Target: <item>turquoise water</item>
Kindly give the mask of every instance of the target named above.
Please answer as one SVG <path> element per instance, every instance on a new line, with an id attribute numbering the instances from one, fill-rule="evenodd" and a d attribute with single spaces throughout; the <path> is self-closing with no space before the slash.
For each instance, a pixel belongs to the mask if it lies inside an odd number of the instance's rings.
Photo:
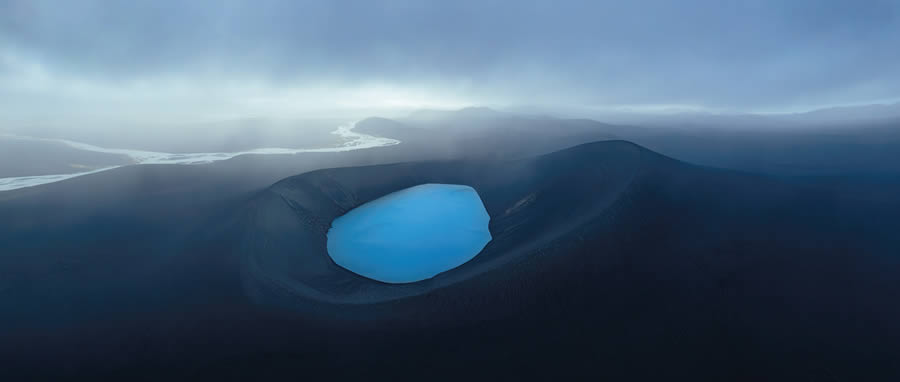
<path id="1" fill-rule="evenodd" d="M 333 221 L 332 226 L 327 235 L 327 249 L 330 257 L 340 266 L 365 277 L 388 283 L 406 283 L 424 280 L 461 265 L 476 256 L 491 239 L 488 225 L 490 218 L 477 192 L 470 186 L 442 184 L 425 184 L 395 192 L 360 206 Z"/>

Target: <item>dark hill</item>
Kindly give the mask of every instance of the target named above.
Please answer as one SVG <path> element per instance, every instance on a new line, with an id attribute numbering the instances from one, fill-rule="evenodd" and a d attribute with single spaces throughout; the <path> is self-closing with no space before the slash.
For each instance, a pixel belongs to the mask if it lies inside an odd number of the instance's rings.
<path id="1" fill-rule="evenodd" d="M 316 171 L 281 181 L 255 199 L 247 211 L 243 278 L 249 294 L 259 303 L 283 307 L 333 328 L 362 327 L 372 331 L 373 341 L 337 358 L 366 359 L 363 364 L 376 368 L 393 360 L 415 363 L 424 369 L 444 364 L 475 365 L 486 372 L 529 373 L 528 365 L 551 374 L 583 373 L 627 379 L 677 376 L 724 380 L 793 380 L 807 378 L 866 379 L 898 374 L 897 365 L 889 361 L 900 349 L 900 309 L 892 300 L 900 294 L 898 241 L 891 227 L 900 210 L 896 201 L 884 204 L 834 188 L 793 184 L 769 178 L 687 165 L 620 140 L 582 145 L 540 157 L 506 162 L 427 162 Z M 477 188 L 492 218 L 490 228 L 495 239 L 472 261 L 427 281 L 406 285 L 387 285 L 360 277 L 332 264 L 325 251 L 325 234 L 331 220 L 352 208 L 382 195 L 421 183 L 460 183 Z"/>
<path id="2" fill-rule="evenodd" d="M 484 378 L 655 380 L 896 380 L 900 375 L 900 304 L 900 241 L 895 230 L 900 207 L 896 186 L 792 181 L 686 164 L 621 140 L 581 145 L 542 156 L 506 160 L 484 159 L 417 162 L 319 170 L 288 178 L 260 191 L 229 194 L 230 184 L 216 177 L 164 194 L 149 191 L 116 201 L 114 209 L 75 214 L 60 204 L 56 219 L 29 218 L 15 203 L 38 203 L 50 195 L 24 192 L 0 203 L 2 264 L 32 264 L 4 272 L 0 285 L 0 372 L 5 380 L 135 377 L 151 380 L 383 378 Z M 428 182 L 468 184 L 478 190 L 490 215 L 493 240 L 474 260 L 425 282 L 397 286 L 370 281 L 333 265 L 325 252 L 325 233 L 332 219 L 352 208 L 393 191 Z M 190 167 L 181 178 L 198 178 L 205 172 Z M 81 183 L 70 181 L 49 189 L 58 191 Z M 136 189 L 158 190 L 144 181 Z"/>

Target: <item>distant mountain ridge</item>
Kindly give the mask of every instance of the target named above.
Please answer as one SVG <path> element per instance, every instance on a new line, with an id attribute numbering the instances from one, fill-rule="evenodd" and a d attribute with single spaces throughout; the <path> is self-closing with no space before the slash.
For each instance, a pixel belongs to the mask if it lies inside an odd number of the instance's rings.
<path id="1" fill-rule="evenodd" d="M 402 119 L 421 122 L 434 121 L 438 121 L 450 118 L 476 119 L 508 118 L 513 114 L 498 111 L 487 107 L 467 107 L 462 109 L 454 110 L 422 109 L 411 112 L 407 117 Z"/>
<path id="2" fill-rule="evenodd" d="M 874 104 L 854 106 L 839 106 L 819 109 L 802 113 L 786 114 L 777 115 L 781 118 L 806 122 L 832 123 L 839 122 L 869 121 L 878 120 L 895 119 L 900 118 L 900 102 L 889 104 Z"/>
<path id="3" fill-rule="evenodd" d="M 847 175 L 900 176 L 900 118 L 891 118 L 892 113 L 900 110 L 900 104 L 852 108 L 854 114 L 844 110 L 826 110 L 796 115 L 759 115 L 755 114 L 725 115 L 696 113 L 672 115 L 656 115 L 646 124 L 610 124 L 591 119 L 558 118 L 506 112 L 483 108 L 465 109 L 456 111 L 426 112 L 428 119 L 404 118 L 393 119 L 374 118 L 361 121 L 356 127 L 367 134 L 395 137 L 412 145 L 427 147 L 435 153 L 446 152 L 449 158 L 464 152 L 470 155 L 508 157 L 524 153 L 547 152 L 590 141 L 620 139 L 631 141 L 666 155 L 692 163 L 723 168 L 782 175 Z M 837 114 L 863 116 L 849 122 L 827 117 L 827 123 L 815 122 L 823 116 Z"/>
<path id="4" fill-rule="evenodd" d="M 730 129 L 741 128 L 792 128 L 831 125 L 842 125 L 883 121 L 900 120 L 900 102 L 891 103 L 828 107 L 801 112 L 787 113 L 721 112 L 701 111 L 649 112 L 607 110 L 585 107 L 563 107 L 559 109 L 536 107 L 511 107 L 510 113 L 533 113 L 538 111 L 552 115 L 580 116 L 616 124 L 632 124 L 659 127 L 710 127 Z"/>

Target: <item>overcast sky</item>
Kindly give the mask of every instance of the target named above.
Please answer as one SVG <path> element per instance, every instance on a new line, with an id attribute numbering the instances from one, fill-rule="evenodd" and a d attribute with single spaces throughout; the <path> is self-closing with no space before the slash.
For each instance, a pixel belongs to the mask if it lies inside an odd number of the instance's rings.
<path id="1" fill-rule="evenodd" d="M 268 115 L 301 116 L 354 110 L 368 112 L 425 107 L 450 108 L 470 105 L 509 106 L 529 105 L 654 110 L 667 108 L 736 111 L 786 111 L 836 105 L 896 101 L 900 95 L 900 0 L 830 0 L 486 1 L 238 1 L 128 0 L 116 1 L 0 0 L 0 114 L 8 119 L 28 121 L 59 118 L 208 118 Z"/>

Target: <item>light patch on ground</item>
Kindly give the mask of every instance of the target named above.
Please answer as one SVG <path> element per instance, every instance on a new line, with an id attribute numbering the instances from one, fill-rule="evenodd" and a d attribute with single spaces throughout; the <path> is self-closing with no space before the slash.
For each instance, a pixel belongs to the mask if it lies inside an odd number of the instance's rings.
<path id="1" fill-rule="evenodd" d="M 353 131 L 356 123 L 350 123 L 336 128 L 332 133 L 341 137 L 345 141 L 342 145 L 334 147 L 301 149 L 281 148 L 264 148 L 235 152 L 184 153 L 180 154 L 126 149 L 105 148 L 84 143 L 61 139 L 52 139 L 32 137 L 12 136 L 22 139 L 59 142 L 80 150 L 103 153 L 123 155 L 129 157 L 136 164 L 177 164 L 186 165 L 205 164 L 233 158 L 242 155 L 290 155 L 304 153 L 341 152 L 387 146 L 399 144 L 398 140 L 364 134 Z M 51 183 L 85 175 L 92 174 L 116 168 L 121 166 L 110 166 L 80 173 L 0 178 L 0 191 L 5 191 Z"/>

